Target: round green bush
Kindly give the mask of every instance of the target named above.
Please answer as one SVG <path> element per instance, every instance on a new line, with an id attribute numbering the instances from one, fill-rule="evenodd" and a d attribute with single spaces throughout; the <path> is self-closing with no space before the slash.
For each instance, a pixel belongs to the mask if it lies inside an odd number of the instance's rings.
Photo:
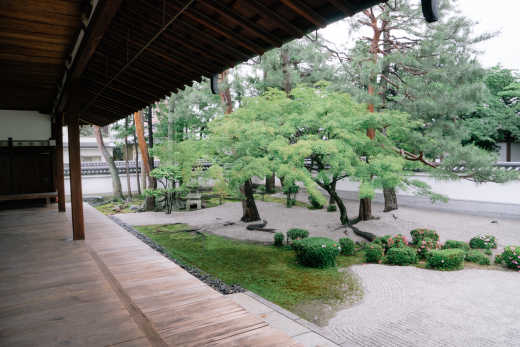
<path id="1" fill-rule="evenodd" d="M 287 233 L 287 240 L 295 240 L 307 238 L 309 236 L 309 232 L 306 230 L 305 229 L 293 228 L 294 229 L 290 229 Z"/>
<path id="2" fill-rule="evenodd" d="M 397 234 L 397 235 L 390 237 L 386 240 L 387 248 L 394 248 L 398 247 L 399 248 L 408 246 L 408 241 L 406 237 L 400 234 Z"/>
<path id="3" fill-rule="evenodd" d="M 302 265 L 311 267 L 322 268 L 330 267 L 336 265 L 336 258 L 340 251 L 340 247 L 337 242 L 327 238 L 317 237 L 311 237 L 299 240 L 298 240 L 293 243 L 293 249 L 295 250 L 298 262 Z"/>
<path id="4" fill-rule="evenodd" d="M 471 248 L 476 249 L 486 249 L 497 248 L 496 238 L 492 235 L 481 235 L 474 237 L 470 240 L 469 244 Z"/>
<path id="5" fill-rule="evenodd" d="M 444 249 L 462 249 L 467 252 L 470 248 L 468 244 L 466 242 L 453 240 L 447 240 L 443 246 L 441 247 Z"/>
<path id="6" fill-rule="evenodd" d="M 349 238 L 340 238 L 339 241 L 341 248 L 341 254 L 349 256 L 354 255 L 355 249 L 355 244 L 353 240 Z"/>
<path id="7" fill-rule="evenodd" d="M 518 271 L 520 271 L 520 246 L 509 246 L 504 248 L 504 250 L 502 254 L 497 256 L 495 260 L 495 262 L 500 264 L 501 263 L 505 264 L 508 268 Z"/>
<path id="8" fill-rule="evenodd" d="M 466 253 L 465 259 L 466 261 L 476 263 L 482 265 L 490 265 L 490 258 L 480 251 L 476 250 L 470 250 L 470 251 Z"/>
<path id="9" fill-rule="evenodd" d="M 429 252 L 426 257 L 427 261 L 427 267 L 434 269 L 443 270 L 454 270 L 463 268 L 463 264 L 465 253 L 462 249 L 446 249 L 444 250 L 434 250 Z"/>
<path id="10" fill-rule="evenodd" d="M 284 238 L 284 234 L 279 232 L 274 234 L 274 245 L 279 247 L 283 246 Z"/>
<path id="11" fill-rule="evenodd" d="M 386 255 L 385 262 L 388 264 L 400 265 L 404 266 L 417 263 L 417 254 L 415 249 L 408 247 L 393 247 L 388 250 Z"/>
<path id="12" fill-rule="evenodd" d="M 415 229 L 410 232 L 412 239 L 413 244 L 417 244 L 424 239 L 427 238 L 431 239 L 435 241 L 439 241 L 439 236 L 436 231 L 427 229 Z"/>
<path id="13" fill-rule="evenodd" d="M 418 242 L 417 247 L 417 253 L 420 258 L 424 259 L 430 251 L 435 250 L 440 248 L 440 244 L 439 242 L 429 238 L 426 238 Z"/>
<path id="14" fill-rule="evenodd" d="M 337 208 L 335 204 L 332 204 L 327 207 L 327 212 L 333 212 L 337 211 Z"/>
<path id="15" fill-rule="evenodd" d="M 365 253 L 366 261 L 370 263 L 379 263 L 381 260 L 383 256 L 383 248 L 380 244 L 374 243 L 369 243 L 365 248 Z"/>

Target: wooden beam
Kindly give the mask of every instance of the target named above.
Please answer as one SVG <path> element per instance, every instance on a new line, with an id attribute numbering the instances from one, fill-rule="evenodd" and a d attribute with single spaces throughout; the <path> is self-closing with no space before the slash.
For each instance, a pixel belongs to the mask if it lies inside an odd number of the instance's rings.
<path id="1" fill-rule="evenodd" d="M 250 31 L 266 42 L 274 46 L 282 46 L 282 41 L 277 37 L 268 32 L 258 25 L 250 20 L 245 19 L 241 15 L 235 14 L 234 10 L 230 7 L 225 5 L 220 1 L 216 0 L 204 0 L 200 2 L 212 9 L 220 15 L 236 22 L 245 29 Z"/>
<path id="2" fill-rule="evenodd" d="M 292 35 L 297 36 L 304 36 L 305 32 L 298 27 L 292 24 L 288 19 L 283 17 L 277 12 L 268 7 L 261 1 L 253 0 L 247 1 L 247 5 L 253 7 L 259 14 L 259 15 L 277 22 L 281 29 L 287 32 Z"/>
<path id="3" fill-rule="evenodd" d="M 296 13 L 303 17 L 315 25 L 320 28 L 325 26 L 327 23 L 325 19 L 321 15 L 316 12 L 309 6 L 302 1 L 296 2 L 292 0 L 280 0 L 282 3 L 291 9 Z"/>
<path id="4" fill-rule="evenodd" d="M 243 38 L 239 38 L 240 36 L 235 32 L 197 10 L 192 7 L 190 10 L 185 12 L 185 16 L 191 19 L 195 22 L 200 24 L 206 27 L 216 33 L 221 35 L 225 37 L 232 42 L 243 47 L 249 51 L 260 55 L 264 53 L 265 48 L 260 46 L 253 42 L 247 39 Z M 180 4 L 176 1 L 174 1 L 178 4 L 174 5 L 176 10 L 180 9 Z"/>
<path id="5" fill-rule="evenodd" d="M 74 97 L 70 88 L 67 88 L 72 84 L 74 84 L 76 80 L 80 78 L 92 56 L 96 50 L 112 20 L 118 11 L 123 1 L 124 0 L 100 0 L 100 2 L 96 8 L 91 22 L 88 26 L 87 30 L 75 58 L 67 81 L 63 87 L 64 91 L 60 98 L 57 110 L 57 112 L 62 112 L 71 98 Z"/>
<path id="6" fill-rule="evenodd" d="M 55 132 L 56 150 L 56 189 L 58 193 L 58 208 L 59 212 L 66 212 L 65 203 L 64 173 L 63 152 L 63 114 L 59 114 L 55 116 L 54 127 L 55 127 L 54 134 Z"/>
<path id="7" fill-rule="evenodd" d="M 73 240 L 84 240 L 85 238 L 83 208 L 82 193 L 81 170 L 80 145 L 80 136 L 79 119 L 77 115 L 70 115 L 68 118 L 68 132 L 69 154 L 70 182 L 71 201 L 72 213 Z"/>
<path id="8" fill-rule="evenodd" d="M 110 79 L 88 103 L 88 104 L 84 106 L 81 112 L 86 112 L 91 105 L 98 99 L 99 95 L 103 93 L 106 88 L 122 74 L 147 50 L 149 46 L 153 44 L 162 34 L 165 31 L 178 19 L 195 0 L 190 0 L 166 23 L 133 57 Z"/>
<path id="9" fill-rule="evenodd" d="M 328 2 L 338 9 L 342 11 L 346 16 L 351 16 L 356 13 L 355 12 L 352 7 L 347 5 L 344 1 L 340 0 L 328 0 Z"/>

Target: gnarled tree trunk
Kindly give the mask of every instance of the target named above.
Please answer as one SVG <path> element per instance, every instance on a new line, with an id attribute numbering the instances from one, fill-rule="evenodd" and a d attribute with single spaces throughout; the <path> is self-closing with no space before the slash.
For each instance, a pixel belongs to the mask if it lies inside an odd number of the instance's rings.
<path id="1" fill-rule="evenodd" d="M 383 189 L 384 199 L 385 205 L 384 212 L 388 212 L 399 209 L 398 208 L 398 206 L 396 193 L 394 188 L 385 188 Z"/>
<path id="2" fill-rule="evenodd" d="M 113 194 L 114 198 L 124 199 L 122 191 L 121 183 L 117 168 L 114 161 L 112 156 L 108 152 L 104 144 L 103 137 L 102 138 L 101 128 L 98 126 L 94 126 L 94 132 L 96 139 L 97 144 L 100 151 L 105 161 L 108 164 L 110 173 L 112 178 Z"/>
<path id="3" fill-rule="evenodd" d="M 371 199 L 369 198 L 362 198 L 364 199 L 360 199 L 358 220 L 362 221 L 366 221 L 372 218 L 371 203 Z"/>
<path id="4" fill-rule="evenodd" d="M 255 202 L 254 197 L 253 185 L 251 179 L 248 179 L 240 189 L 245 198 L 242 200 L 243 214 L 241 221 L 246 222 L 251 222 L 260 220 L 260 216 Z"/>
<path id="5" fill-rule="evenodd" d="M 141 150 L 143 173 L 143 186 L 146 187 L 146 179 L 148 179 L 148 187 L 151 188 L 153 187 L 153 183 L 152 179 L 150 175 L 150 165 L 148 149 L 145 138 L 144 131 L 144 122 L 140 111 L 134 113 L 134 117 L 136 128 L 136 132 L 138 140 L 139 146 Z M 155 206 L 155 201 L 152 196 L 147 196 L 145 202 L 145 210 L 153 210 Z"/>

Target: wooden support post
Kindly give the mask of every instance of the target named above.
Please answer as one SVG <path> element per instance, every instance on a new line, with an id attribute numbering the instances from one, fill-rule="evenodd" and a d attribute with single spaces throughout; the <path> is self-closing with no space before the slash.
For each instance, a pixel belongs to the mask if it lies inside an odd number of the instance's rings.
<path id="1" fill-rule="evenodd" d="M 55 162 L 56 166 L 55 168 L 56 172 L 55 176 L 56 180 L 55 184 L 58 195 L 58 208 L 59 212 L 65 212 L 65 199 L 64 176 L 63 149 L 63 115 L 57 114 L 55 120 L 54 124 L 55 130 L 54 130 L 56 145 L 56 158 Z"/>
<path id="2" fill-rule="evenodd" d="M 82 194 L 81 169 L 80 148 L 80 138 L 79 119 L 77 115 L 73 116 L 69 117 L 68 122 L 69 161 L 70 173 L 70 186 L 71 198 L 72 216 L 73 236 L 73 240 L 85 240 Z"/>

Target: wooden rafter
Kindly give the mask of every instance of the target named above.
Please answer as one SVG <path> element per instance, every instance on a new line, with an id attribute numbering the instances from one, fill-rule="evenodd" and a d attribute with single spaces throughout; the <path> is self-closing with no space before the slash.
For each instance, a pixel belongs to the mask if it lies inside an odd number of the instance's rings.
<path id="1" fill-rule="evenodd" d="M 309 6 L 302 1 L 284 0 L 280 0 L 282 3 L 315 25 L 320 28 L 326 26 L 327 22 L 321 15 L 316 12 Z"/>
<path id="2" fill-rule="evenodd" d="M 250 20 L 245 19 L 243 16 L 238 15 L 234 13 L 232 8 L 229 7 L 222 4 L 221 1 L 215 0 L 204 0 L 200 2 L 209 7 L 222 16 L 232 20 L 236 22 L 244 28 L 249 30 L 262 39 L 268 43 L 274 46 L 281 46 L 282 42 L 279 38 L 266 31 L 255 23 Z"/>

